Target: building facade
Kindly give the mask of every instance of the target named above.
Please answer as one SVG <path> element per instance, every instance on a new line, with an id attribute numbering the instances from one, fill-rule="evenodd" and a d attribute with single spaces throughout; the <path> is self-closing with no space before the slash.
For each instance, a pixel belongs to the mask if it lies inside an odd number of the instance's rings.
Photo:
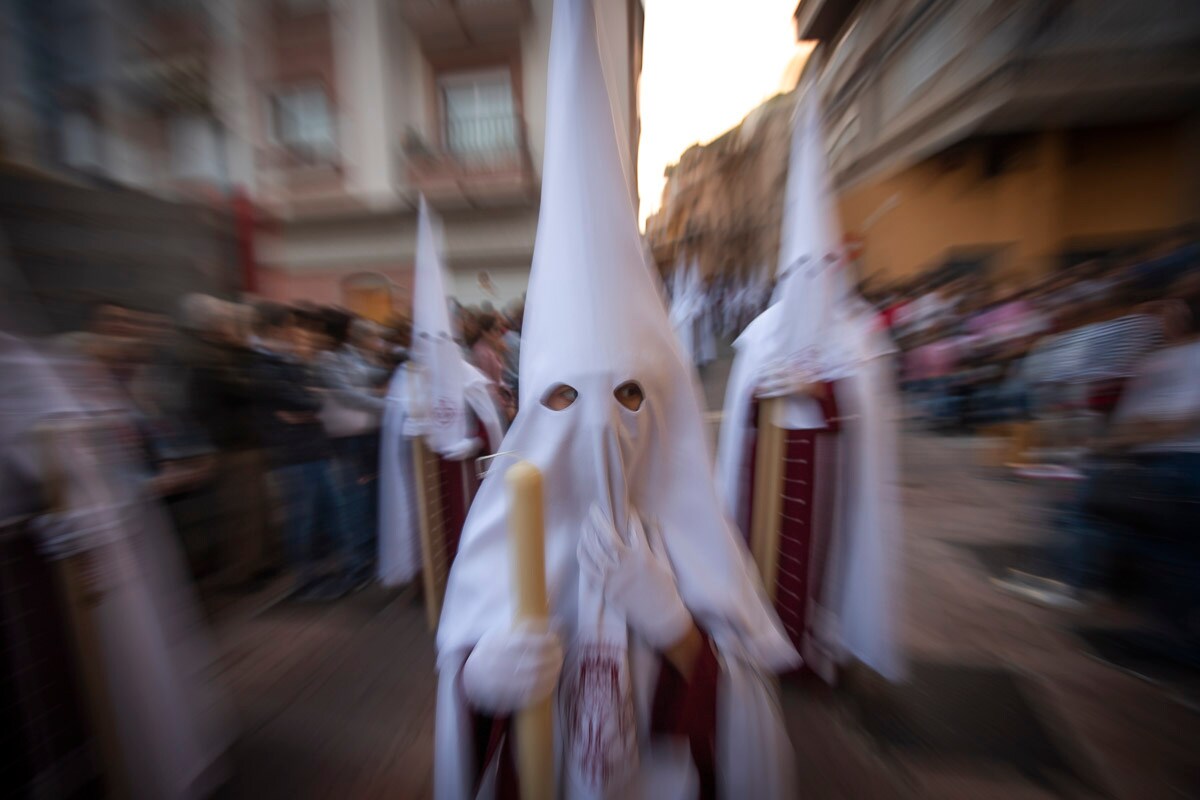
<path id="1" fill-rule="evenodd" d="M 1170 0 L 875 0 L 804 0 L 795 11 L 799 39 L 818 41 L 800 82 L 802 92 L 815 81 L 824 103 L 826 141 L 848 250 L 867 284 L 887 285 L 941 272 L 981 271 L 989 282 L 1019 281 L 1095 255 L 1129 253 L 1197 225 L 1200 213 L 1200 4 Z M 698 257 L 706 273 L 736 271 L 762 263 L 775 266 L 794 93 L 773 98 L 716 141 L 689 149 L 670 170 L 661 210 L 647 221 L 647 234 L 661 268 L 668 269 L 683 256 Z"/>
<path id="2" fill-rule="evenodd" d="M 798 37 L 820 41 L 811 64 L 825 102 L 827 144 L 839 194 L 843 225 L 861 249 L 860 269 L 868 281 L 887 283 L 938 270 L 982 270 L 996 281 L 1039 274 L 1083 257 L 1137 248 L 1197 223 L 1200 210 L 1200 4 L 1168 0 L 1058 0 L 1054 2 L 1000 2 L 989 0 L 886 0 L 869 3 L 852 0 L 803 0 L 795 11 Z"/>
<path id="3" fill-rule="evenodd" d="M 773 274 L 779 249 L 784 188 L 796 92 L 792 91 L 772 98 L 754 110 L 740 124 L 708 144 L 693 146 L 683 153 L 677 163 L 668 168 L 660 209 L 647 219 L 645 235 L 661 272 L 666 276 L 680 263 L 698 263 L 703 276 L 727 275 L 744 279 L 764 271 Z"/>
<path id="4" fill-rule="evenodd" d="M 523 293 L 533 250 L 543 140 L 552 0 L 48 0 L 9 4 L 1 22 L 0 96 L 5 118 L 0 134 L 5 160 L 53 168 L 75 179 L 112 182 L 161 194 L 227 206 L 247 232 L 242 252 L 246 288 L 265 297 L 347 305 L 379 318 L 407 305 L 414 246 L 417 199 L 422 193 L 444 218 L 452 294 L 465 303 L 506 303 Z M 640 0 L 607 0 L 597 5 L 614 110 L 634 163 L 640 128 L 636 88 L 641 66 L 642 8 Z"/>

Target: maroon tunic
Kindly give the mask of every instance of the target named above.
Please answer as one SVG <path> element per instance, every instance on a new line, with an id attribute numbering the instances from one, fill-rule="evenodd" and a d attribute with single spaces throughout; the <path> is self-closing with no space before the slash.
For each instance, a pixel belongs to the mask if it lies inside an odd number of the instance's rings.
<path id="1" fill-rule="evenodd" d="M 780 507 L 778 569 L 775 588 L 775 608 L 794 646 L 806 656 L 806 666 L 811 666 L 814 644 L 815 605 L 822 593 L 834 524 L 835 503 L 840 465 L 839 430 L 835 383 L 825 383 L 819 401 L 827 428 L 785 431 L 783 482 L 783 500 Z M 748 541 L 753 524 L 751 502 L 754 490 L 754 469 L 757 441 L 756 435 L 749 436 L 742 488 L 744 519 L 740 521 Z M 751 405 L 750 426 L 757 431 L 758 405 L 757 401 Z"/>
<path id="2" fill-rule="evenodd" d="M 710 641 L 706 636 L 690 677 L 687 681 L 664 656 L 661 660 L 658 680 L 652 702 L 651 736 L 687 737 L 699 781 L 701 800 L 711 800 L 716 797 L 716 715 L 717 689 L 720 667 Z M 520 794 L 513 753 L 514 729 L 509 725 L 510 717 L 492 717 L 483 713 L 473 712 L 475 766 L 474 792 L 477 792 L 486 766 L 499 758 L 496 797 L 500 800 L 519 800 Z"/>
<path id="3" fill-rule="evenodd" d="M 438 457 L 442 506 L 445 511 L 447 524 L 445 525 L 447 564 L 452 564 L 456 554 L 468 511 L 480 484 L 475 468 L 474 459 L 466 459 L 459 461 L 453 461 Z M 485 426 L 474 415 L 470 415 L 468 421 L 474 423 L 474 431 L 468 434 L 484 442 L 483 453 L 490 454 L 494 445 L 489 440 Z"/>

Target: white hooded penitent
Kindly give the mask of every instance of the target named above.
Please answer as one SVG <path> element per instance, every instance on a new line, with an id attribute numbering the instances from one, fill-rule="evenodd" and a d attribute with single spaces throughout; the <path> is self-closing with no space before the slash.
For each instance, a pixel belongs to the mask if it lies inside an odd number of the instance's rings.
<path id="1" fill-rule="evenodd" d="M 70 605 L 49 616 L 36 607 L 14 608 L 4 614 L 5 624 L 21 616 L 15 631 L 5 633 L 6 644 L 50 633 L 35 624 L 59 617 L 78 663 L 65 667 L 81 676 L 79 701 L 113 709 L 117 713 L 85 721 L 99 748 L 92 755 L 115 760 L 70 770 L 73 781 L 99 766 L 108 779 L 120 779 L 120 795 L 135 800 L 183 800 L 211 795 L 227 772 L 223 757 L 236 735 L 223 687 L 217 682 L 218 658 L 202 624 L 203 616 L 166 509 L 146 488 L 144 468 L 128 438 L 138 416 L 105 368 L 83 357 L 54 354 L 39 341 L 17 337 L 51 329 L 0 236 L 0 406 L 0 518 L 4 537 L 34 535 L 40 558 L 51 562 L 56 585 L 45 587 L 48 598 L 60 591 Z M 21 548 L 6 550 L 6 576 L 19 576 L 28 598 L 40 574 L 23 572 Z M 6 651 L 17 668 L 55 671 L 60 665 L 30 661 L 39 648 Z M 29 731 L 49 733 L 44 724 L 71 718 L 72 710 L 31 720 Z M 65 793 L 66 783 L 41 783 L 52 794 Z M 71 617 L 92 635 L 74 638 Z M 22 595 L 7 585 L 6 601 L 19 604 Z M 63 697 L 41 697 L 33 707 L 65 701 Z M 13 523 L 31 514 L 26 530 Z M 18 758 L 18 747 L 10 747 L 4 758 Z M 66 774 L 55 769 L 39 775 Z"/>
<path id="2" fill-rule="evenodd" d="M 672 286 L 669 319 L 685 358 L 691 363 L 694 359 L 695 348 L 694 311 L 695 299 L 691 292 L 690 273 L 688 265 L 682 261 L 675 266 L 671 276 Z"/>
<path id="3" fill-rule="evenodd" d="M 468 432 L 468 408 L 481 421 L 493 448 L 501 441 L 503 428 L 488 389 L 489 381 L 478 369 L 465 362 L 452 334 L 444 283 L 441 224 L 422 197 L 420 201 L 415 259 L 414 313 L 411 352 L 413 361 L 398 368 L 389 385 L 381 437 L 378 575 L 385 587 L 406 584 L 421 570 L 421 562 L 415 489 L 413 483 L 410 437 L 423 436 L 428 446 L 443 457 L 454 460 L 474 455 L 479 446 Z"/>
<path id="4" fill-rule="evenodd" d="M 533 463 L 544 475 L 547 586 L 553 623 L 568 651 L 556 695 L 561 797 L 638 796 L 645 777 L 660 770 L 659 758 L 649 752 L 645 727 L 661 650 L 626 627 L 636 612 L 620 612 L 592 573 L 581 567 L 580 543 L 594 518 L 613 528 L 629 547 L 640 524 L 660 548 L 687 612 L 712 639 L 721 659 L 718 724 L 719 778 L 727 796 L 786 797 L 790 751 L 766 673 L 795 666 L 797 658 L 765 598 L 748 555 L 718 506 L 694 371 L 682 355 L 645 256 L 623 171 L 597 47 L 594 11 L 589 0 L 556 0 L 550 52 L 546 137 L 541 208 L 527 302 L 520 370 L 520 411 L 500 449 Z M 503 474 L 510 461 L 494 465 L 472 506 L 448 585 L 438 636 L 440 680 L 436 756 L 436 794 L 444 799 L 471 796 L 472 763 L 465 663 L 493 635 L 505 636 L 514 622 Z M 610 697 L 588 697 L 598 730 L 593 750 L 581 757 L 576 694 L 581 659 L 601 654 L 619 678 Z"/>
<path id="5" fill-rule="evenodd" d="M 805 384 L 836 383 L 838 412 L 845 421 L 840 450 L 847 463 L 837 493 L 834 529 L 821 602 L 834 618 L 823 625 L 838 660 L 855 657 L 891 680 L 902 674 L 894 621 L 899 615 L 899 546 L 902 524 L 895 486 L 896 438 L 892 381 L 887 356 L 895 350 L 886 334 L 877 328 L 870 309 L 849 287 L 841 261 L 839 225 L 827 171 L 817 86 L 811 84 L 800 101 L 791 144 L 774 302 L 752 322 L 734 344 L 736 354 L 727 389 L 718 456 L 718 484 L 728 514 L 745 525 L 749 497 L 742 491 L 749 415 L 755 395 L 766 390 L 785 399 L 783 427 L 793 430 L 822 430 L 827 425 L 819 403 L 798 389 Z"/>

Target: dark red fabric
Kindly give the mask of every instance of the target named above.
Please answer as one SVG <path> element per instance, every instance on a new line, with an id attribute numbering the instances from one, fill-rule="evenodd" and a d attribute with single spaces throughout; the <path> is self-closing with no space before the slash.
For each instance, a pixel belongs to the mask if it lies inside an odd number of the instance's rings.
<path id="1" fill-rule="evenodd" d="M 837 384 L 833 382 L 822 382 L 823 391 L 817 397 L 829 431 L 836 432 L 840 430 L 840 423 L 837 399 Z"/>
<path id="2" fill-rule="evenodd" d="M 710 640 L 705 637 L 690 677 L 687 681 L 665 657 L 661 659 L 660 672 L 652 704 L 651 733 L 687 738 L 700 783 L 700 800 L 713 800 L 716 796 L 716 725 L 717 691 L 720 667 Z M 473 790 L 478 791 L 482 776 L 495 759 L 499 759 L 496 797 L 500 800 L 519 800 L 519 781 L 513 757 L 514 747 L 514 730 L 509 717 L 493 717 L 472 709 L 473 739 L 476 771 Z"/>
<path id="3" fill-rule="evenodd" d="M 758 415 L 759 405 L 757 399 L 750 403 L 749 417 L 746 421 L 747 433 L 745 440 L 744 457 L 741 474 L 742 478 L 739 482 L 739 507 L 741 511 L 736 521 L 743 535 L 746 545 L 750 545 L 752 525 L 752 511 L 754 493 L 758 431 Z"/>
<path id="4" fill-rule="evenodd" d="M 812 599 L 820 597 L 833 527 L 833 516 L 837 482 L 839 420 L 836 383 L 826 381 L 817 397 L 827 428 L 785 431 L 784 454 L 783 495 L 780 511 L 779 557 L 775 588 L 775 607 L 794 646 L 801 651 L 804 636 L 812 627 Z M 757 430 L 747 446 L 746 506 L 752 501 L 754 488 L 754 455 L 757 444 Z M 758 402 L 752 404 L 753 422 L 757 422 Z M 743 530 L 748 539 L 752 520 L 748 520 Z"/>
<path id="5" fill-rule="evenodd" d="M 474 459 L 454 461 L 439 458 L 442 502 L 447 515 L 447 523 L 445 527 L 447 539 L 446 545 L 449 562 L 452 563 L 456 555 L 467 513 L 479 486 Z M 486 429 L 480 421 L 472 415 L 469 420 L 474 426 L 474 431 L 467 434 L 484 441 L 484 453 L 490 453 L 488 438 Z"/>
<path id="6" fill-rule="evenodd" d="M 717 689 L 720 667 L 710 641 L 706 636 L 689 679 L 685 679 L 666 658 L 661 659 L 661 667 L 652 707 L 651 732 L 688 738 L 694 763 L 699 777 L 701 800 L 711 800 L 716 797 L 716 719 Z"/>
<path id="7" fill-rule="evenodd" d="M 235 192 L 232 204 L 235 227 L 235 233 L 242 278 L 242 290 L 253 293 L 258 291 L 258 267 L 255 242 L 256 224 L 256 212 L 254 204 L 244 190 L 240 189 Z"/>
<path id="8" fill-rule="evenodd" d="M 1088 397 L 1087 404 L 1089 409 L 1108 416 L 1116 407 L 1121 397 L 1126 382 L 1122 379 L 1112 379 L 1112 380 L 1093 382 L 1088 388 Z"/>
<path id="9" fill-rule="evenodd" d="M 519 785 L 513 755 L 513 729 L 510 716 L 493 716 L 471 709 L 474 763 L 476 770 L 473 781 L 473 796 L 478 794 L 483 775 L 495 759 L 499 759 L 496 792 L 496 800 L 520 800 Z M 462 692 L 460 671 L 458 691 Z"/>
<path id="10" fill-rule="evenodd" d="M 784 452 L 783 496 L 780 512 L 778 567 L 775 588 L 775 607 L 793 644 L 799 651 L 808 613 L 810 593 L 809 577 L 812 569 L 814 474 L 816 443 L 816 430 L 787 431 Z"/>

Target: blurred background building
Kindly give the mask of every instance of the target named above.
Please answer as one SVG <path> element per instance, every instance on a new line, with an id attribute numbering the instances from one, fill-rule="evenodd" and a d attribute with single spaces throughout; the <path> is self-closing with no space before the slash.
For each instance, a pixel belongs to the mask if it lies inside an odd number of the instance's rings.
<path id="1" fill-rule="evenodd" d="M 1200 5 L 1173 0 L 1073 0 L 1005 2 L 802 0 L 795 13 L 798 38 L 819 42 L 804 76 L 817 78 L 825 101 L 826 129 L 848 247 L 868 283 L 886 285 L 935 274 L 984 273 L 990 282 L 1028 278 L 1088 258 L 1136 249 L 1198 222 L 1200 212 Z M 783 133 L 759 120 L 784 115 L 792 104 L 786 95 L 768 102 L 734 131 L 706 146 L 688 151 L 670 174 L 661 212 L 647 226 L 659 263 L 674 261 L 676 249 L 718 239 L 730 255 L 716 256 L 708 268 L 773 260 L 779 236 L 761 237 L 744 258 L 735 255 L 741 230 L 778 225 L 786 149 Z M 738 169 L 746 158 L 774 160 L 774 170 Z"/>
<path id="2" fill-rule="evenodd" d="M 678 163 L 668 168 L 661 209 L 647 219 L 646 234 L 659 267 L 667 269 L 686 257 L 699 263 L 703 275 L 726 274 L 743 277 L 763 268 L 773 273 L 779 246 L 782 203 L 795 98 L 795 91 L 775 96 L 750 113 L 742 123 L 707 145 L 695 145 L 683 153 Z"/>
<path id="3" fill-rule="evenodd" d="M 56 247 L 84 232 L 121 263 L 126 255 L 106 219 L 130 233 L 145 220 L 138 249 L 147 269 L 209 275 L 155 291 L 178 296 L 178 288 L 250 292 L 275 299 L 341 304 L 379 320 L 407 304 L 415 237 L 415 208 L 419 192 L 444 214 L 453 294 L 464 302 L 506 303 L 524 291 L 533 246 L 543 139 L 551 2 L 545 0 L 101 0 L 6 3 L 0 13 L 0 156 L 3 160 L 6 229 L 19 229 L 13 246 L 26 264 L 42 244 L 28 241 L 29 206 L 14 199 L 37 195 Z M 639 124 L 636 86 L 641 64 L 642 10 L 640 0 L 603 4 L 603 33 L 617 116 L 635 158 Z M 162 225 L 162 215 L 191 219 L 199 228 L 185 236 Z M 158 304 L 118 285 L 115 292 L 133 304 Z M 43 253 L 42 262 L 81 261 L 78 257 Z M 89 281 L 105 284 L 107 272 L 91 269 Z M 75 219 L 53 211 L 80 205 Z"/>

